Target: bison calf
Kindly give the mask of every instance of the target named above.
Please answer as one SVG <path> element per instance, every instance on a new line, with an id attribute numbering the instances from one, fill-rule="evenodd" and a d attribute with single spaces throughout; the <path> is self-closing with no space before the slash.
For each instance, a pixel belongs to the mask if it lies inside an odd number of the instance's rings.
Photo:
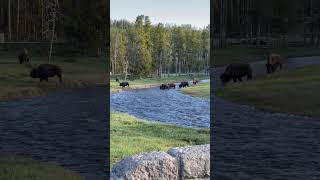
<path id="1" fill-rule="evenodd" d="M 30 73 L 30 76 L 33 78 L 40 78 L 40 83 L 43 79 L 44 80 L 48 81 L 48 78 L 51 77 L 57 76 L 59 77 L 59 81 L 62 82 L 62 71 L 60 67 L 55 65 L 49 64 L 42 64 L 37 67 L 38 68 L 33 68 Z"/>
<path id="2" fill-rule="evenodd" d="M 281 71 L 282 67 L 282 59 L 280 55 L 273 53 L 271 53 L 268 58 L 267 60 L 266 67 L 268 73 L 269 73 L 276 72 L 274 71 L 278 68 L 276 67 L 279 67 Z"/>
<path id="3" fill-rule="evenodd" d="M 229 65 L 228 65 L 225 71 L 220 77 L 221 81 L 223 85 L 228 82 L 229 82 L 232 78 L 234 82 L 237 82 L 237 80 L 242 81 L 242 77 L 248 76 L 247 77 L 248 80 L 252 79 L 252 70 L 250 65 L 248 64 L 231 64 Z"/>

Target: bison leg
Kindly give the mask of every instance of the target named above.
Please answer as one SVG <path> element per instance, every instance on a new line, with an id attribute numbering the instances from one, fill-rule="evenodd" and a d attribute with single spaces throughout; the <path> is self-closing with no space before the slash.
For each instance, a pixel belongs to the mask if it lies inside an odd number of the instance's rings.
<path id="1" fill-rule="evenodd" d="M 62 82 L 62 78 L 61 74 L 56 75 L 59 77 L 60 84 Z"/>

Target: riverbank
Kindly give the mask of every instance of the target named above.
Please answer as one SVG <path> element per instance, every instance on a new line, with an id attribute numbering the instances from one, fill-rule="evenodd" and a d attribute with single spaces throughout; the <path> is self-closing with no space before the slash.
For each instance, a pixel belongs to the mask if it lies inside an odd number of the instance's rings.
<path id="1" fill-rule="evenodd" d="M 31 159 L 19 157 L 12 155 L 4 154 L 0 154 L 0 179 L 9 180 L 17 180 L 21 179 L 28 180 L 42 179 L 49 180 L 55 180 L 59 179 L 68 180 L 84 180 L 85 178 L 78 175 L 71 171 L 65 169 L 61 167 L 51 164 L 40 163 Z"/>
<path id="2" fill-rule="evenodd" d="M 209 99 L 210 97 L 210 81 L 205 83 L 200 83 L 197 85 L 190 87 L 181 89 L 180 91 L 183 93 L 193 96 L 202 98 Z"/>
<path id="3" fill-rule="evenodd" d="M 115 93 L 120 92 L 124 90 L 141 89 L 154 87 L 159 86 L 163 83 L 167 83 L 178 82 L 185 80 L 191 80 L 193 79 L 189 76 L 185 75 L 179 76 L 172 75 L 168 77 L 163 77 L 160 79 L 153 78 L 139 79 L 133 81 L 127 80 L 128 83 L 129 81 L 130 87 L 126 87 L 124 88 L 120 87 L 118 82 L 115 81 L 115 79 L 111 79 L 110 82 L 110 93 Z M 193 78 L 200 79 L 206 79 L 209 77 L 207 76 L 196 76 Z M 121 83 L 123 81 L 125 81 L 120 79 Z"/>
<path id="4" fill-rule="evenodd" d="M 190 145 L 208 144 L 210 139 L 210 129 L 199 129 L 183 128 L 175 126 L 162 124 L 158 123 L 145 121 L 123 113 L 112 112 L 111 117 L 110 128 L 111 126 L 110 135 L 111 140 L 110 145 L 111 149 L 110 150 L 111 168 L 118 161 L 124 158 L 141 152 L 160 151 L 165 151 L 172 147 L 180 147 Z"/>
<path id="5" fill-rule="evenodd" d="M 275 73 L 271 75 L 265 75 L 258 77 L 253 81 L 234 84 L 230 84 L 224 88 L 220 88 L 217 92 L 216 95 L 231 101 L 243 104 L 248 104 L 264 110 L 275 112 L 281 112 L 305 116 L 316 117 L 320 117 L 320 106 L 319 102 L 320 96 L 318 92 L 320 91 L 320 65 L 307 65 L 307 66 L 293 70 L 289 70 Z"/>
<path id="6" fill-rule="evenodd" d="M 71 88 L 79 88 L 93 86 L 100 84 L 106 83 L 106 70 L 105 72 L 106 62 L 105 57 L 98 58 L 92 57 L 56 57 L 52 60 L 52 64 L 55 64 L 61 67 L 63 72 L 63 83 L 60 84 L 57 77 L 49 78 L 49 82 L 39 82 L 39 79 L 32 79 L 30 76 L 31 67 L 29 65 L 25 65 L 17 64 L 16 57 L 10 56 L 5 57 L 1 57 L 0 60 L 1 65 L 0 68 L 0 101 L 5 101 L 28 98 L 35 96 L 44 95 L 50 92 L 62 89 Z M 31 61 L 32 67 L 43 63 L 48 63 L 45 57 L 31 57 Z"/>
<path id="7" fill-rule="evenodd" d="M 249 63 L 266 59 L 266 54 L 268 53 L 269 49 L 260 49 L 256 47 L 232 47 L 223 49 L 217 47 L 214 51 L 214 56 L 213 65 L 216 67 L 224 66 L 233 63 Z M 286 48 L 281 48 L 273 49 L 273 52 L 275 52 L 286 58 L 293 57 L 303 57 L 316 56 L 320 56 L 320 54 L 319 47 L 290 47 Z"/>

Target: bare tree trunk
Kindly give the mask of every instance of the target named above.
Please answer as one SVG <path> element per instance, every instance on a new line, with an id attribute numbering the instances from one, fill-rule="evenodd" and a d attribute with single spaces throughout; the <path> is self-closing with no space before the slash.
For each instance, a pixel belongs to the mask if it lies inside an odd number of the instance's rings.
<path id="1" fill-rule="evenodd" d="M 20 0 L 17 0 L 17 15 L 16 30 L 16 38 L 18 41 L 19 37 L 19 26 L 20 12 Z"/>
<path id="2" fill-rule="evenodd" d="M 220 0 L 220 46 L 221 48 L 225 48 L 226 46 L 226 21 L 225 23 L 226 19 L 226 11 L 225 13 L 226 7 L 225 9 L 226 1 L 224 0 Z"/>
<path id="3" fill-rule="evenodd" d="M 176 58 L 174 59 L 176 59 L 175 64 L 175 73 L 177 77 L 178 75 L 178 56 L 176 54 Z"/>
<path id="4" fill-rule="evenodd" d="M 55 28 L 55 13 L 53 16 L 53 24 L 51 38 L 50 44 L 49 57 L 49 64 L 51 62 L 52 52 L 54 38 Z"/>
<path id="5" fill-rule="evenodd" d="M 11 0 L 8 0 L 8 40 L 11 40 Z"/>

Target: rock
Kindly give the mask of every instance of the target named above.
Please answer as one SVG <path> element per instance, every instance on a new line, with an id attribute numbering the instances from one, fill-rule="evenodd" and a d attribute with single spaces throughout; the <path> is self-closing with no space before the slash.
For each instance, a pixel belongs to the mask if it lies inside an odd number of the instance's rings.
<path id="1" fill-rule="evenodd" d="M 173 180 L 178 179 L 179 175 L 178 174 L 178 164 L 176 159 L 168 154 L 164 152 L 152 152 L 148 153 L 141 153 L 127 158 L 122 160 L 113 167 L 111 175 L 111 179 L 123 179 L 132 180 L 136 179 L 143 180 L 155 179 L 162 180 L 168 179 Z"/>
<path id="2" fill-rule="evenodd" d="M 182 179 L 189 179 L 202 178 L 206 178 L 210 176 L 210 145 L 208 144 L 206 145 L 202 145 L 185 147 L 177 148 L 173 148 L 168 151 L 168 154 L 172 155 L 172 156 L 177 158 L 179 165 L 180 172 L 179 172 L 181 180 Z"/>

